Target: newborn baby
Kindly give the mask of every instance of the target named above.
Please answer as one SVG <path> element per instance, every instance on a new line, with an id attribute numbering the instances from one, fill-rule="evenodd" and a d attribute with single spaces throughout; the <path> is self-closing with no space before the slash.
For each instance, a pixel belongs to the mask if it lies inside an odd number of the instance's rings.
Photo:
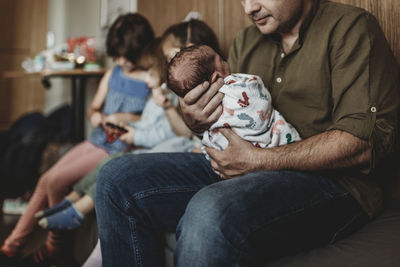
<path id="1" fill-rule="evenodd" d="M 265 87 L 260 77 L 254 75 L 244 74 L 230 74 L 228 63 L 210 47 L 203 45 L 197 45 L 183 49 L 173 58 L 168 67 L 168 87 L 175 92 L 178 96 L 182 97 L 193 88 L 205 81 L 212 83 L 220 77 L 224 79 L 224 84 L 219 91 L 225 95 L 222 102 L 223 108 L 223 113 L 220 117 L 203 135 L 202 143 L 207 146 L 222 150 L 228 146 L 228 142 L 226 138 L 218 132 L 218 128 L 225 127 L 229 127 L 241 137 L 246 140 L 251 142 L 256 146 L 262 148 L 266 148 L 288 144 L 292 142 L 300 140 L 300 136 L 293 126 L 289 124 L 279 112 L 272 107 L 271 97 L 269 92 Z"/>

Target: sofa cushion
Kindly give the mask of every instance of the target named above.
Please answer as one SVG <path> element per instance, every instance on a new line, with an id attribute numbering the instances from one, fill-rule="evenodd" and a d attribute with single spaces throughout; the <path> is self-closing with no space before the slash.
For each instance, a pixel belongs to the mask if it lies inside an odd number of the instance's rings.
<path id="1" fill-rule="evenodd" d="M 345 239 L 339 241 L 332 245 L 322 248 L 315 249 L 290 257 L 286 257 L 268 265 L 272 267 L 322 267 L 335 267 L 339 266 L 344 267 L 377 267 L 396 267 L 400 266 L 400 209 L 396 207 L 389 207 L 376 219 L 368 224 L 357 232 Z"/>
<path id="2" fill-rule="evenodd" d="M 322 248 L 315 249 L 293 256 L 283 258 L 267 265 L 269 267 L 359 267 L 396 267 L 400 266 L 400 209 L 397 207 L 388 207 L 380 216 L 352 235 L 329 246 Z M 172 267 L 172 251 L 175 246 L 175 234 L 166 234 L 167 248 L 166 247 L 167 267 Z"/>

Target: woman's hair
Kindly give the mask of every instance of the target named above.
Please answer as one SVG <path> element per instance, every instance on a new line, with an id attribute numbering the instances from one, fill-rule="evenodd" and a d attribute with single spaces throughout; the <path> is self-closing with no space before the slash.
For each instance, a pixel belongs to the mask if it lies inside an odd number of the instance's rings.
<path id="1" fill-rule="evenodd" d="M 196 45 L 201 44 L 207 45 L 211 47 L 220 55 L 222 55 L 221 51 L 219 47 L 218 40 L 215 34 L 211 28 L 205 23 L 201 21 L 196 19 L 189 20 L 191 21 L 175 24 L 166 29 L 162 36 L 163 41 L 167 39 L 171 35 L 179 42 L 176 47 L 182 48 L 191 43 Z"/>
<path id="2" fill-rule="evenodd" d="M 192 89 L 196 86 L 205 81 L 210 81 L 211 77 L 215 70 L 215 66 L 214 61 L 215 53 L 209 46 L 201 45 L 195 45 L 181 49 L 175 56 L 168 65 L 167 78 L 167 84 L 170 89 L 175 92 L 178 96 L 183 97 Z"/>
<path id="3" fill-rule="evenodd" d="M 148 45 L 143 49 L 141 54 L 137 62 L 137 67 L 143 69 L 147 70 L 152 69 L 158 73 L 160 78 L 160 84 L 166 81 L 166 73 L 167 65 L 162 52 L 161 45 L 161 38 L 156 38 Z"/>
<path id="4" fill-rule="evenodd" d="M 154 38 L 154 33 L 150 24 L 146 18 L 139 14 L 128 13 L 120 16 L 114 21 L 108 32 L 106 42 L 106 51 L 109 56 L 114 57 L 124 57 L 131 62 L 135 63 L 144 47 L 150 43 Z"/>

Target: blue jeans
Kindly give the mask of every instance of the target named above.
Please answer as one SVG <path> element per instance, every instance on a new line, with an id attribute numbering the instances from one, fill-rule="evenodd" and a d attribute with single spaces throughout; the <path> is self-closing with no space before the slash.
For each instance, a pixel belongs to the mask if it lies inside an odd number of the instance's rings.
<path id="1" fill-rule="evenodd" d="M 330 179 L 316 174 L 288 171 L 265 171 L 248 174 L 242 177 L 222 181 L 213 171 L 208 161 L 201 154 L 183 153 L 164 153 L 158 154 L 126 155 L 111 161 L 102 168 L 97 185 L 96 198 L 96 207 L 103 260 L 103 266 L 142 266 L 155 267 L 164 265 L 163 243 L 161 231 L 177 232 L 177 243 L 175 251 L 175 265 L 179 267 L 208 266 L 259 266 L 271 260 L 313 248 L 327 245 L 357 230 L 368 221 L 368 217 L 349 193 Z"/>

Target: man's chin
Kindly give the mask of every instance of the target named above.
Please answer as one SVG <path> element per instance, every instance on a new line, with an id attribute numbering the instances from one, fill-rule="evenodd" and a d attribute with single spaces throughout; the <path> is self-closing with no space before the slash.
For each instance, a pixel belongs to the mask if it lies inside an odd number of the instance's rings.
<path id="1" fill-rule="evenodd" d="M 259 29 L 262 34 L 269 34 L 276 33 L 278 28 L 278 25 L 269 23 L 265 23 L 267 24 L 256 24 L 257 28 Z"/>

